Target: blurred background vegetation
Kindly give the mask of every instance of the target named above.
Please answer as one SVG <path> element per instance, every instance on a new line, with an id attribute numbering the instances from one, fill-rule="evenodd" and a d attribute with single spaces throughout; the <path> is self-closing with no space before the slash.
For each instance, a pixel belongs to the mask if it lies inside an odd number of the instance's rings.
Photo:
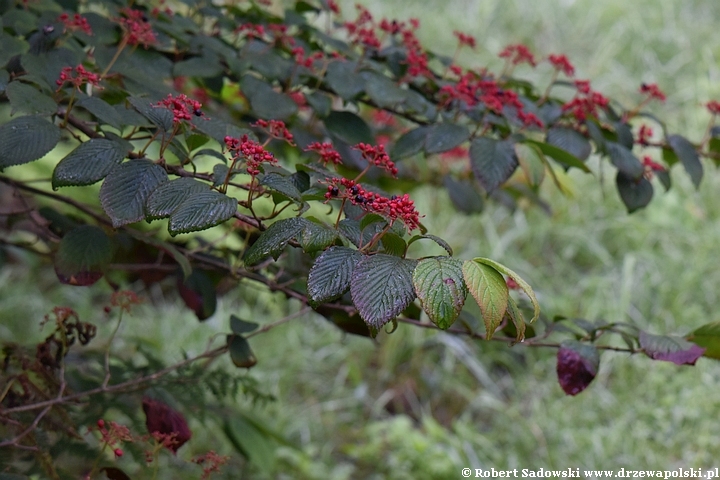
<path id="1" fill-rule="evenodd" d="M 250 340 L 259 364 L 247 373 L 227 367 L 233 376 L 253 376 L 274 401 L 256 402 L 241 393 L 235 401 L 238 410 L 279 436 L 264 434 L 250 439 L 245 447 L 255 466 L 233 459 L 232 479 L 245 472 L 248 478 L 354 478 L 391 479 L 460 478 L 460 468 L 668 468 L 717 466 L 720 364 L 702 358 L 695 367 L 682 367 L 624 354 L 603 353 L 599 375 L 588 390 L 576 397 L 566 397 L 556 382 L 555 351 L 475 341 L 401 325 L 393 335 L 381 334 L 376 341 L 344 334 L 317 315 L 309 314 Z M 567 180 L 575 194 L 565 198 L 548 183 L 543 193 L 553 208 L 550 216 L 535 206 L 514 211 L 490 203 L 484 213 L 472 216 L 453 214 L 446 194 L 428 190 L 412 193 L 428 229 L 450 241 L 458 257 L 489 256 L 517 271 L 535 287 L 545 314 L 630 322 L 653 333 L 687 333 L 702 324 L 717 320 L 720 230 L 720 176 L 708 161 L 701 189 L 694 190 L 684 175 L 673 175 L 674 186 L 668 194 L 656 187 L 656 197 L 647 209 L 628 216 L 612 185 L 614 173 L 591 160 L 592 176 L 573 170 Z M 434 51 L 449 53 L 455 49 L 454 29 L 476 36 L 479 47 L 461 57 L 462 64 L 501 69 L 497 53 L 508 43 L 527 43 L 539 56 L 564 52 L 576 66 L 578 78 L 591 78 L 594 88 L 630 106 L 637 102 L 640 82 L 656 82 L 669 95 L 666 103 L 652 106 L 673 130 L 699 142 L 709 117 L 702 103 L 719 98 L 720 2 L 713 0 L 542 0 L 396 0 L 388 2 L 362 0 L 376 17 L 420 18 L 422 40 Z M 245 283 L 239 288 L 221 299 L 217 315 L 200 325 L 177 297 L 154 289 L 121 329 L 122 347 L 132 351 L 141 345 L 169 363 L 201 351 L 212 334 L 226 331 L 230 313 L 264 325 L 300 307 Z M 50 268 L 35 258 L 0 269 L 0 338 L 26 342 L 43 337 L 37 323 L 55 305 L 72 305 L 84 320 L 105 324 L 96 302 L 107 302 L 110 287 L 98 284 L 89 290 L 58 285 Z M 208 444 L 238 458 L 213 421 L 198 416 L 190 421 L 195 434 L 182 458 L 206 451 Z M 516 76 L 537 79 L 550 78 L 550 68 L 517 69 Z M 354 16 L 353 1 L 341 3 L 345 16 Z M 111 325 L 104 325 L 99 336 L 106 339 Z"/>

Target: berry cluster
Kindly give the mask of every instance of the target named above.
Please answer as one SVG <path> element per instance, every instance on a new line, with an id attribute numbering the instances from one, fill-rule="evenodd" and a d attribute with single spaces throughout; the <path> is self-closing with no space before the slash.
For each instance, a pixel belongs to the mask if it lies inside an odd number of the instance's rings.
<path id="1" fill-rule="evenodd" d="M 263 120 L 261 119 L 250 125 L 256 127 L 263 129 L 270 137 L 286 141 L 289 144 L 294 146 L 294 136 L 287 128 L 283 121 L 273 120 Z"/>
<path id="2" fill-rule="evenodd" d="M 142 44 L 146 49 L 150 45 L 156 43 L 157 39 L 152 29 L 144 12 L 129 8 L 124 8 L 120 11 L 127 18 L 119 18 L 118 20 L 125 33 L 125 37 L 127 45 L 137 45 Z"/>
<path id="3" fill-rule="evenodd" d="M 61 71 L 60 75 L 56 82 L 58 86 L 58 91 L 65 83 L 69 83 L 74 87 L 79 89 L 84 84 L 90 84 L 96 86 L 100 83 L 100 79 L 99 75 L 86 70 L 83 65 L 79 65 L 74 68 L 72 67 L 64 67 Z"/>
<path id="4" fill-rule="evenodd" d="M 242 24 L 235 28 L 234 33 L 239 34 L 244 34 L 247 39 L 262 38 L 265 33 L 265 29 L 263 25 L 256 24 L 250 23 Z"/>
<path id="5" fill-rule="evenodd" d="M 76 13 L 71 17 L 66 13 L 64 13 L 59 16 L 58 20 L 64 25 L 66 31 L 82 31 L 88 35 L 93 35 L 92 30 L 86 18 Z"/>
<path id="6" fill-rule="evenodd" d="M 552 54 L 548 56 L 548 60 L 553 66 L 556 70 L 561 71 L 568 77 L 573 77 L 575 73 L 575 68 L 570 62 L 566 55 Z"/>
<path id="7" fill-rule="evenodd" d="M 320 156 L 320 161 L 325 165 L 329 163 L 336 164 L 341 164 L 342 160 L 340 155 L 333 147 L 331 143 L 325 142 L 321 143 L 317 142 L 312 142 L 314 143 L 309 144 L 305 150 L 306 151 L 313 151 L 317 152 Z"/>
<path id="8" fill-rule="evenodd" d="M 590 88 L 590 82 L 586 80 L 576 80 L 575 85 L 577 89 L 577 93 L 573 99 L 562 106 L 563 111 L 569 111 L 578 121 L 584 121 L 588 116 L 597 117 L 598 109 L 604 109 L 608 106 L 609 102 L 608 98 Z"/>
<path id="9" fill-rule="evenodd" d="M 305 51 L 302 47 L 296 47 L 291 50 L 291 52 L 297 65 L 312 69 L 313 65 L 316 60 L 322 60 L 324 56 L 323 52 L 318 51 L 309 56 L 306 56 Z"/>
<path id="10" fill-rule="evenodd" d="M 640 93 L 647 95 L 649 99 L 655 99 L 664 102 L 666 99 L 666 95 L 660 89 L 657 84 L 653 83 L 654 84 L 649 84 L 643 83 L 640 87 Z"/>
<path id="11" fill-rule="evenodd" d="M 249 139 L 247 135 L 243 135 L 240 140 L 226 135 L 224 140 L 233 157 L 233 161 L 237 161 L 242 156 L 245 160 L 248 173 L 253 176 L 261 173 L 259 167 L 263 163 L 268 163 L 273 165 L 277 165 L 277 159 L 261 145 L 254 141 Z"/>
<path id="12" fill-rule="evenodd" d="M 499 54 L 499 57 L 507 59 L 512 65 L 517 65 L 523 63 L 527 63 L 533 67 L 537 65 L 534 55 L 532 54 L 527 46 L 520 44 L 514 44 L 506 46 Z"/>
<path id="13" fill-rule="evenodd" d="M 203 116 L 203 112 L 201 110 L 202 104 L 199 102 L 188 97 L 184 94 L 180 94 L 174 97 L 170 93 L 168 96 L 157 104 L 159 106 L 164 106 L 171 110 L 173 114 L 173 123 L 178 124 L 182 122 L 191 120 L 192 115 L 199 116 Z"/>
<path id="14" fill-rule="evenodd" d="M 122 449 L 115 446 L 120 442 L 133 442 L 133 438 L 128 428 L 113 421 L 107 422 L 100 418 L 97 422 L 97 429 L 101 436 L 102 442 L 114 449 L 113 452 L 116 458 L 121 457 L 124 453 Z"/>
<path id="15" fill-rule="evenodd" d="M 707 102 L 706 107 L 708 110 L 712 115 L 716 115 L 720 114 L 720 101 L 714 100 Z"/>
<path id="16" fill-rule="evenodd" d="M 352 147 L 356 150 L 360 151 L 364 159 L 370 163 L 389 172 L 391 175 L 396 176 L 398 171 L 394 163 L 386 152 L 384 146 L 382 145 L 373 146 L 365 143 L 360 143 Z"/>
<path id="17" fill-rule="evenodd" d="M 653 136 L 653 131 L 650 127 L 645 124 L 642 124 L 638 132 L 638 143 L 642 145 L 648 145 L 652 136 Z"/>
<path id="18" fill-rule="evenodd" d="M 644 176 L 649 180 L 653 178 L 653 172 L 666 171 L 666 168 L 662 165 L 652 160 L 652 158 L 648 156 L 643 156 L 643 165 L 645 168 Z"/>
<path id="19" fill-rule="evenodd" d="M 467 46 L 473 49 L 476 47 L 476 40 L 473 36 L 463 33 L 459 31 L 454 31 L 453 34 L 457 37 L 459 42 L 459 46 Z"/>
<path id="20" fill-rule="evenodd" d="M 226 464 L 230 460 L 230 456 L 222 456 L 211 450 L 205 454 L 199 456 L 192 459 L 193 463 L 203 466 L 203 472 L 201 480 L 205 480 L 209 478 L 214 471 L 216 473 L 220 471 L 220 467 Z"/>
<path id="21" fill-rule="evenodd" d="M 379 214 L 393 222 L 399 219 L 411 230 L 419 228 L 419 214 L 415 208 L 414 203 L 407 194 L 400 196 L 393 195 L 389 198 L 367 190 L 353 180 L 343 179 L 328 179 L 329 184 L 324 197 L 328 200 L 335 198 L 347 199 L 354 205 L 360 206 L 366 211 Z"/>

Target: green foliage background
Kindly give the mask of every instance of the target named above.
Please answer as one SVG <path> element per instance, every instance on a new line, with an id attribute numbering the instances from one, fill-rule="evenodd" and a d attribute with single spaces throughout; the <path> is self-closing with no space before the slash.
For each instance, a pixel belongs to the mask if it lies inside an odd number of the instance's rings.
<path id="1" fill-rule="evenodd" d="M 300 318 L 251 340 L 259 364 L 250 372 L 278 401 L 253 405 L 240 394 L 237 407 L 289 440 L 285 445 L 263 438 L 251 456 L 260 467 L 248 467 L 236 460 L 228 479 L 244 473 L 250 478 L 459 478 L 460 468 L 643 468 L 716 467 L 715 452 L 720 451 L 718 428 L 720 365 L 704 358 L 693 368 L 605 352 L 597 380 L 579 397 L 566 397 L 556 383 L 554 351 L 474 342 L 403 325 L 397 335 L 382 335 L 377 342 L 345 335 L 315 315 Z M 442 215 L 451 208 L 446 196 L 414 195 L 429 230 L 449 240 L 459 258 L 491 257 L 517 271 L 534 286 L 546 313 L 562 312 L 589 319 L 628 320 L 652 332 L 686 332 L 717 318 L 719 274 L 716 263 L 720 234 L 720 178 L 712 167 L 697 192 L 684 175 L 673 175 L 673 190 L 659 194 L 649 207 L 628 217 L 612 184 L 591 160 L 596 176 L 570 175 L 575 197 L 565 198 L 548 188 L 554 212 L 549 216 L 536 208 L 511 212 L 492 204 L 484 214 L 470 217 Z M 575 64 L 580 78 L 592 78 L 594 87 L 631 105 L 630 93 L 642 82 L 656 82 L 670 95 L 665 105 L 654 105 L 668 119 L 670 128 L 698 141 L 708 117 L 700 104 L 720 95 L 717 56 L 720 52 L 720 4 L 712 0 L 564 1 L 399 0 L 392 2 L 363 2 L 378 16 L 421 18 L 420 37 L 437 51 L 454 49 L 453 29 L 476 35 L 480 49 L 461 58 L 465 63 L 501 65 L 495 54 L 507 43 L 525 42 L 540 54 L 565 52 Z M 224 297 L 214 318 L 200 325 L 179 299 L 155 290 L 120 331 L 130 349 L 136 341 L 168 361 L 202 351 L 211 333 L 224 331 L 230 313 L 265 324 L 299 307 L 248 287 L 240 297 Z M 92 301 L 108 294 L 100 285 L 88 291 L 58 285 L 51 270 L 28 257 L 27 266 L 0 270 L 0 337 L 28 341 L 41 336 L 36 323 L 56 304 L 73 304 L 85 320 L 103 322 Z M 192 420 L 196 436 L 189 446 L 224 442 L 211 421 Z M 344 11 L 350 14 L 353 2 L 344 2 Z M 528 77 L 551 73 L 527 71 Z"/>

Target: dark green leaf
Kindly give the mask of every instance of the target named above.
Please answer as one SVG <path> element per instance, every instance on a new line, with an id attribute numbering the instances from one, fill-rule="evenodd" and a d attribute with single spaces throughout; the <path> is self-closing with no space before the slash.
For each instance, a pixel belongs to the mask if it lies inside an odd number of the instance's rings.
<path id="1" fill-rule="evenodd" d="M 427 135 L 425 141 L 425 151 L 429 154 L 433 154 L 447 151 L 454 148 L 468 140 L 470 133 L 467 127 L 463 125 L 459 125 L 448 123 L 439 123 L 427 128 Z"/>
<path id="2" fill-rule="evenodd" d="M 383 75 L 374 72 L 366 71 L 361 73 L 361 77 L 365 80 L 365 89 L 369 97 L 378 107 L 382 108 L 395 107 L 405 101 L 405 90 L 401 89 L 396 83 Z"/>
<path id="3" fill-rule="evenodd" d="M 127 99 L 130 104 L 142 115 L 158 127 L 167 132 L 173 131 L 173 114 L 169 109 L 165 107 L 152 102 L 144 98 L 130 96 Z"/>
<path id="4" fill-rule="evenodd" d="M 304 171 L 300 170 L 288 176 L 295 187 L 301 192 L 307 191 L 310 187 L 310 178 L 309 174 Z"/>
<path id="5" fill-rule="evenodd" d="M 513 142 L 505 140 L 501 141 L 486 137 L 482 137 L 474 140 L 471 144 L 470 151 L 470 155 L 471 165 L 473 172 L 487 192 L 491 193 L 506 181 L 513 173 L 519 164 L 515 154 Z"/>
<path id="6" fill-rule="evenodd" d="M 679 135 L 668 135 L 667 142 L 673 150 L 687 172 L 696 188 L 698 188 L 703 176 L 703 168 L 695 146 L 685 138 Z"/>
<path id="7" fill-rule="evenodd" d="M 251 95 L 249 99 L 252 109 L 260 118 L 269 119 L 285 120 L 297 112 L 298 108 L 297 104 L 287 95 L 283 93 L 278 93 L 271 89 L 264 89 Z"/>
<path id="8" fill-rule="evenodd" d="M 559 163 L 567 167 L 575 167 L 589 173 L 590 169 L 585 164 L 582 160 L 562 149 L 547 143 L 530 140 L 525 140 L 525 143 L 536 146 L 544 154 L 552 158 Z"/>
<path id="9" fill-rule="evenodd" d="M 55 125 L 40 117 L 34 116 L 17 117 L 0 127 L 0 170 L 10 166 L 24 164 L 39 159 L 51 151 L 60 139 L 60 131 Z"/>
<path id="10" fill-rule="evenodd" d="M 331 111 L 332 103 L 332 99 L 329 95 L 316 91 L 315 91 L 305 96 L 308 103 L 313 109 L 318 116 L 318 117 L 323 118 L 329 115 Z"/>
<path id="11" fill-rule="evenodd" d="M 435 257 L 421 260 L 418 264 L 413 274 L 413 282 L 416 293 L 421 302 L 422 307 L 433 323 L 443 330 L 450 327 L 462 310 L 468 291 L 462 274 L 462 262 L 449 257 Z"/>
<path id="12" fill-rule="evenodd" d="M 168 227 L 169 233 L 174 236 L 178 234 L 204 230 L 224 222 L 233 217 L 237 210 L 237 200 L 217 191 L 206 191 L 193 194 L 176 209 L 171 213 Z"/>
<path id="13" fill-rule="evenodd" d="M 230 326 L 231 330 L 234 334 L 239 335 L 246 333 L 249 333 L 257 329 L 259 325 L 254 322 L 249 322 L 241 319 L 235 315 L 231 313 L 230 320 Z"/>
<path id="14" fill-rule="evenodd" d="M 98 120 L 118 129 L 122 127 L 123 123 L 123 119 L 113 107 L 103 100 L 97 97 L 87 97 L 77 102 L 77 105 L 85 109 L 97 118 Z"/>
<path id="15" fill-rule="evenodd" d="M 548 129 L 547 138 L 547 143 L 557 147 L 567 152 L 582 161 L 586 160 L 591 153 L 592 149 L 590 144 L 586 138 L 574 129 L 559 127 Z"/>
<path id="16" fill-rule="evenodd" d="M 333 244 L 338 238 L 337 231 L 322 224 L 308 220 L 305 227 L 302 231 L 298 238 L 301 247 L 305 253 L 311 253 L 320 251 Z"/>
<path id="17" fill-rule="evenodd" d="M 390 154 L 391 158 L 395 161 L 414 155 L 420 152 L 424 147 L 429 127 L 418 127 L 403 134 L 395 143 Z"/>
<path id="18" fill-rule="evenodd" d="M 466 214 L 481 213 L 484 208 L 484 201 L 472 181 L 466 180 L 456 181 L 449 174 L 443 178 L 443 183 L 447 191 L 451 201 L 457 210 Z"/>
<path id="19" fill-rule="evenodd" d="M 149 196 L 146 202 L 145 207 L 146 219 L 149 220 L 168 217 L 184 202 L 198 193 L 211 191 L 209 186 L 194 179 L 189 177 L 182 177 L 159 185 Z"/>
<path id="20" fill-rule="evenodd" d="M 173 77 L 185 76 L 189 77 L 206 78 L 218 76 L 223 72 L 219 57 L 215 55 L 206 54 L 206 55 L 195 57 L 175 63 L 173 67 Z"/>
<path id="21" fill-rule="evenodd" d="M 107 175 L 100 190 L 100 199 L 102 207 L 111 219 L 114 227 L 117 227 L 142 220 L 145 216 L 144 208 L 147 198 L 160 184 L 167 181 L 167 175 L 163 168 L 145 159 L 137 159 L 120 164 Z"/>
<path id="22" fill-rule="evenodd" d="M 90 185 L 106 177 L 114 167 L 122 161 L 127 153 L 122 144 L 117 142 L 101 138 L 95 138 L 81 144 L 58 163 L 53 172 L 52 185 L 54 189 L 65 186 L 73 186 Z"/>
<path id="23" fill-rule="evenodd" d="M 479 306 L 486 326 L 486 339 L 490 339 L 504 317 L 508 303 L 509 292 L 505 281 L 501 274 L 494 268 L 476 260 L 464 261 L 462 268 L 463 277 L 467 287 Z"/>
<path id="24" fill-rule="evenodd" d="M 272 224 L 245 253 L 244 258 L 245 263 L 252 266 L 270 255 L 276 260 L 289 241 L 296 237 L 306 226 L 308 221 L 300 217 L 294 217 L 292 218 L 280 220 Z"/>
<path id="25" fill-rule="evenodd" d="M 82 225 L 68 232 L 62 239 L 55 257 L 55 270 L 60 282 L 71 285 L 84 286 L 92 285 L 103 276 L 103 270 L 111 261 L 114 253 L 112 243 L 103 230 L 95 226 L 87 225 Z"/>
<path id="26" fill-rule="evenodd" d="M 29 47 L 28 43 L 24 39 L 15 37 L 4 33 L 0 32 L 0 45 L 2 45 L 2 49 L 0 49 L 0 67 L 4 67 L 14 56 L 23 54 L 28 51 Z"/>
<path id="27" fill-rule="evenodd" d="M 428 234 L 423 235 L 417 235 L 411 238 L 408 242 L 408 246 L 416 241 L 423 239 L 429 239 L 433 241 L 442 248 L 451 256 L 453 255 L 453 251 L 449 244 L 443 239 L 434 235 Z"/>
<path id="28" fill-rule="evenodd" d="M 365 256 L 356 264 L 352 277 L 350 289 L 353 301 L 361 316 L 368 325 L 375 328 L 379 328 L 399 315 L 415 299 L 415 293 L 412 281 L 413 272 L 417 262 L 390 255 L 377 254 L 369 256 Z"/>
<path id="29" fill-rule="evenodd" d="M 255 135 L 249 130 L 240 128 L 213 115 L 212 117 L 194 117 L 192 123 L 198 131 L 209 136 L 224 146 L 224 139 L 227 136 L 240 139 L 243 135 L 247 135 L 252 140 L 256 140 Z"/>
<path id="30" fill-rule="evenodd" d="M 330 133 L 349 145 L 354 145 L 360 143 L 374 144 L 374 138 L 371 130 L 364 120 L 354 113 L 346 111 L 334 111 L 324 119 L 325 126 Z"/>
<path id="31" fill-rule="evenodd" d="M 29 114 L 48 115 L 57 112 L 57 105 L 53 99 L 40 91 L 36 87 L 17 81 L 12 81 L 7 87 L 5 92 L 12 107 L 12 113 L 21 112 Z"/>
<path id="32" fill-rule="evenodd" d="M 325 251 L 317 258 L 308 275 L 308 296 L 316 304 L 325 303 L 339 297 L 348 290 L 355 266 L 364 256 L 356 250 L 345 247 L 334 246 Z"/>
<path id="33" fill-rule="evenodd" d="M 632 150 L 634 143 L 634 139 L 631 128 L 627 123 L 621 122 L 615 122 L 615 130 L 617 137 L 617 142 L 627 148 Z"/>
<path id="34" fill-rule="evenodd" d="M 608 141 L 606 144 L 611 161 L 617 168 L 619 172 L 623 173 L 626 178 L 639 179 L 643 175 L 645 170 L 643 165 L 632 152 L 625 147 L 617 143 Z"/>
<path id="35" fill-rule="evenodd" d="M 402 257 L 404 257 L 407 247 L 405 240 L 400 236 L 391 232 L 387 232 L 382 236 L 381 241 L 384 252 L 387 254 Z"/>
<path id="36" fill-rule="evenodd" d="M 184 279 L 178 278 L 178 290 L 181 297 L 189 309 L 193 310 L 197 317 L 201 321 L 207 319 L 215 313 L 217 306 L 217 293 L 214 285 L 206 273 L 201 270 L 194 269 L 190 275 Z"/>
<path id="37" fill-rule="evenodd" d="M 633 213 L 635 211 L 648 205 L 652 198 L 653 194 L 653 188 L 651 183 L 642 176 L 637 179 L 626 176 L 622 171 L 618 171 L 616 179 L 616 183 L 619 194 L 629 213 Z"/>
<path id="38" fill-rule="evenodd" d="M 273 172 L 261 176 L 260 183 L 268 188 L 277 192 L 297 203 L 302 203 L 301 193 L 297 188 L 290 177 Z"/>
<path id="39" fill-rule="evenodd" d="M 355 62 L 343 61 L 335 61 L 328 64 L 327 73 L 325 78 L 329 86 L 343 99 L 349 100 L 356 96 L 365 90 L 365 81 L 356 71 L 357 65 Z"/>

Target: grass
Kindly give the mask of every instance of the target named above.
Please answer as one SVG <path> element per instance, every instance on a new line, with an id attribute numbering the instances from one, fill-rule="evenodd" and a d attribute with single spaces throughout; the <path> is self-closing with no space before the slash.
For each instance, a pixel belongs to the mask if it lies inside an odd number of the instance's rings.
<path id="1" fill-rule="evenodd" d="M 320 317 L 309 314 L 250 341 L 260 363 L 250 372 L 279 400 L 257 408 L 238 398 L 239 408 L 266 419 L 295 446 L 277 448 L 275 463 L 265 471 L 253 470 L 245 478 L 346 479 L 460 478 L 460 468 L 518 468 L 659 469 L 713 466 L 720 442 L 715 423 L 720 401 L 716 395 L 720 365 L 704 358 L 694 367 L 680 367 L 638 356 L 604 353 L 598 378 L 587 391 L 576 397 L 565 397 L 556 382 L 554 351 L 472 341 L 400 325 L 398 332 L 372 340 L 344 335 Z M 428 190 L 414 194 L 429 230 L 449 240 L 459 258 L 489 256 L 517 271 L 536 288 L 545 313 L 630 322 L 653 333 L 685 333 L 716 318 L 720 273 L 715 266 L 720 235 L 720 177 L 708 162 L 705 181 L 696 192 L 676 166 L 673 172 L 674 189 L 665 194 L 657 184 L 656 197 L 648 209 L 628 216 L 616 194 L 607 166 L 604 181 L 597 163 L 590 163 L 595 175 L 572 174 L 569 179 L 577 195 L 569 199 L 550 188 L 544 192 L 554 209 L 550 216 L 536 208 L 511 211 L 493 205 L 477 216 L 450 215 L 447 195 Z M 654 106 L 672 129 L 698 141 L 708 118 L 700 104 L 720 95 L 716 57 L 720 48 L 720 32 L 714 27 L 720 5 L 712 1 L 642 0 L 638 2 L 570 0 L 560 2 L 437 0 L 373 2 L 369 8 L 378 15 L 421 18 L 423 40 L 442 52 L 454 49 L 453 29 L 476 35 L 480 49 L 461 58 L 465 63 L 501 65 L 495 54 L 507 43 L 526 42 L 541 54 L 564 52 L 574 61 L 580 78 L 592 78 L 596 87 L 632 106 L 639 82 L 657 82 L 670 95 L 666 104 Z M 167 362 L 201 350 L 210 334 L 224 331 L 229 313 L 267 324 L 298 306 L 245 287 L 221 300 L 218 314 L 201 325 L 174 298 L 156 290 L 121 330 L 122 338 L 151 345 Z M 30 342 L 42 337 L 34 322 L 16 320 L 20 311 L 24 319 L 39 319 L 56 303 L 77 305 L 82 316 L 94 318 L 93 302 L 80 289 L 56 285 L 51 273 L 28 258 L 29 269 L 7 268 L 0 273 L 0 337 Z M 199 442 L 217 442 L 219 437 L 196 421 Z M 93 288 L 93 297 L 104 298 L 106 290 Z M 528 77 L 549 73 L 527 71 Z"/>

